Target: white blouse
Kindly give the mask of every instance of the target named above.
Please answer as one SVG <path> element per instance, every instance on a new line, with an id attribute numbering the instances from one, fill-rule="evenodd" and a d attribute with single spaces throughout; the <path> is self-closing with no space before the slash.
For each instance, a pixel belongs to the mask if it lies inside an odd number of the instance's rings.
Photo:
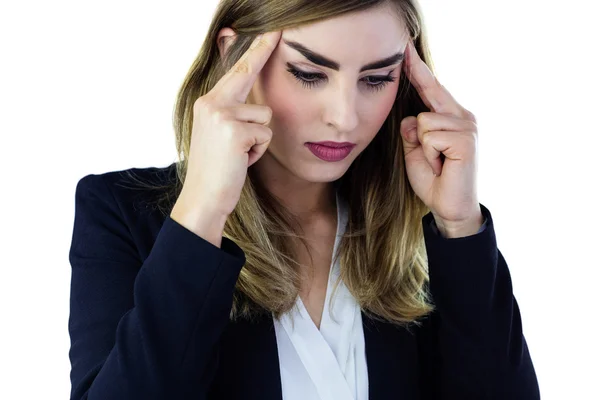
<path id="1" fill-rule="evenodd" d="M 281 320 L 274 319 L 279 359 L 283 400 L 368 400 L 368 377 L 361 309 L 342 281 L 333 294 L 334 285 L 339 275 L 339 261 L 333 262 L 333 256 L 332 260 L 320 329 L 317 329 L 299 295 L 293 309 L 282 316 Z M 337 209 L 337 230 L 333 253 L 334 257 L 339 244 L 340 236 L 345 230 L 347 221 L 347 205 L 336 195 Z"/>

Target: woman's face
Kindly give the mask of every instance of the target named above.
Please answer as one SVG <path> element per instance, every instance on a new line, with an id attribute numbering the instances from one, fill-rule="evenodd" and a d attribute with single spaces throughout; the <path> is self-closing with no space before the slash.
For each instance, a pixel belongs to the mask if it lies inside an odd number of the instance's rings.
<path id="1" fill-rule="evenodd" d="M 405 26 L 391 8 L 385 7 L 346 15 L 290 30 L 283 30 L 281 39 L 259 76 L 251 92 L 248 103 L 268 105 L 273 111 L 270 126 L 274 135 L 267 151 L 255 165 L 261 172 L 271 176 L 275 172 L 289 172 L 296 178 L 310 182 L 331 182 L 341 177 L 356 158 L 373 139 L 388 116 L 397 94 L 403 53 L 408 41 L 408 35 Z M 323 141 L 348 142 L 356 145 L 344 159 L 337 161 L 325 161 L 313 154 L 306 143 Z M 387 62 L 371 65 L 382 60 Z"/>

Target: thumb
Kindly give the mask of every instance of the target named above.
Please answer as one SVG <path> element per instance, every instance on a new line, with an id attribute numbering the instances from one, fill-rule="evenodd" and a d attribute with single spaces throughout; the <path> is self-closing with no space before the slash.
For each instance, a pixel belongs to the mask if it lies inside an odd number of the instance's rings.
<path id="1" fill-rule="evenodd" d="M 410 116 L 405 118 L 401 121 L 400 128 L 404 150 L 404 154 L 407 154 L 419 146 L 417 127 L 417 118 L 414 116 Z"/>

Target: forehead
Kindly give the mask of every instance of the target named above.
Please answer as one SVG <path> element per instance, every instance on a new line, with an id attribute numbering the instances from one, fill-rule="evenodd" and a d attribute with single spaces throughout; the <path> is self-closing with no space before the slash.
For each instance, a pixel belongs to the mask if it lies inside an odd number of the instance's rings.
<path id="1" fill-rule="evenodd" d="M 385 57 L 404 50 L 408 39 L 408 31 L 405 24 L 391 7 L 385 6 L 348 14 L 320 21 L 292 29 L 284 29 L 279 46 L 286 56 L 302 57 L 298 52 L 284 44 L 283 40 L 292 40 L 300 43 L 314 51 L 324 55 L 340 63 L 342 69 L 359 67 L 368 62 Z"/>

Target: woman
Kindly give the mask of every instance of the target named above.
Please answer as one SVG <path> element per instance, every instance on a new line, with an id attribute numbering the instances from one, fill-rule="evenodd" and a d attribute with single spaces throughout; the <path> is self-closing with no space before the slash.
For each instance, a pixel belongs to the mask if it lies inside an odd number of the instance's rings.
<path id="1" fill-rule="evenodd" d="M 183 83 L 176 106 L 175 125 L 180 161 L 165 168 L 133 169 L 83 177 L 77 186 L 74 232 L 69 256 L 72 267 L 71 314 L 69 319 L 72 399 L 539 399 L 537 380 L 524 336 L 506 262 L 497 248 L 491 214 L 476 198 L 476 124 L 474 115 L 458 104 L 433 75 L 421 13 L 414 1 L 339 0 L 322 2 L 225 0 L 219 4 L 206 42 Z"/>

